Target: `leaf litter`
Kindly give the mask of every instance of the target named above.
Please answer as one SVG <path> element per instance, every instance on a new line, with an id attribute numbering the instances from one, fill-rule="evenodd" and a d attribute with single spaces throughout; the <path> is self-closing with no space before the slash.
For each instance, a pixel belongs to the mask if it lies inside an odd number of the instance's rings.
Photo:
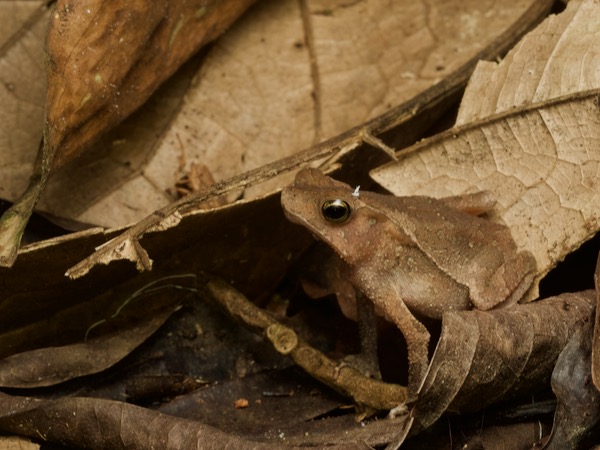
<path id="1" fill-rule="evenodd" d="M 215 38 L 253 2 L 240 0 L 219 8 L 219 2 L 188 2 L 174 1 L 159 3 L 141 0 L 121 5 L 90 0 L 84 3 L 66 0 L 56 2 L 50 15 L 45 48 L 48 85 L 45 104 L 43 137 L 27 190 L 0 221 L 0 261 L 10 267 L 14 261 L 24 228 L 50 176 L 83 151 L 102 134 L 112 128 L 135 110 L 198 49 Z"/>
<path id="2" fill-rule="evenodd" d="M 472 347 L 464 346 L 465 350 L 473 352 L 473 356 L 469 363 L 464 364 L 459 374 L 450 374 L 451 377 L 462 379 L 451 382 L 450 393 L 448 389 L 444 390 L 443 383 L 435 382 L 434 378 L 440 375 L 439 369 L 451 365 L 443 362 L 447 357 L 451 363 L 455 361 L 452 357 L 452 351 L 440 350 L 436 351 L 430 370 L 430 378 L 426 380 L 422 391 L 424 400 L 429 395 L 433 395 L 433 391 L 441 392 L 441 401 L 438 408 L 432 409 L 423 399 L 421 405 L 417 402 L 413 410 L 413 416 L 417 418 L 418 425 L 413 425 L 413 433 L 432 424 L 445 410 L 445 405 L 453 405 L 450 409 L 456 412 L 468 411 L 473 402 L 470 396 L 476 395 L 479 388 L 483 393 L 496 392 L 499 399 L 501 396 L 499 390 L 505 391 L 510 385 L 518 391 L 523 388 L 518 386 L 522 383 L 526 385 L 544 385 L 546 379 L 560 350 L 566 343 L 565 339 L 569 338 L 569 328 L 572 323 L 580 320 L 582 316 L 591 315 L 591 306 L 593 302 L 586 293 L 576 297 L 563 296 L 553 299 L 536 302 L 526 305 L 520 305 L 513 310 L 487 312 L 483 315 L 490 318 L 487 322 L 480 317 L 475 319 L 480 312 L 475 311 L 471 312 L 461 313 L 468 317 L 474 316 L 464 321 L 467 325 L 466 338 L 473 339 L 473 326 L 485 331 L 480 331 L 482 338 L 476 338 Z M 109 403 L 109 401 L 99 401 L 95 403 L 91 399 L 77 398 L 66 398 L 55 400 L 25 398 L 5 396 L 3 403 L 13 409 L 14 414 L 7 416 L 0 421 L 2 428 L 7 431 L 14 431 L 20 429 L 20 433 L 37 436 L 41 434 L 53 440 L 77 446 L 95 446 L 97 441 L 92 444 L 92 438 L 103 439 L 110 445 L 112 438 L 104 433 L 98 434 L 96 430 L 88 428 L 92 422 L 86 422 L 89 413 L 97 417 L 106 417 L 106 423 L 109 428 L 113 426 L 115 430 L 119 430 L 119 438 L 142 448 L 150 443 L 160 446 L 170 445 L 163 437 L 157 436 L 157 430 L 144 430 L 142 440 L 132 437 L 131 430 L 126 424 L 130 422 L 125 420 L 125 426 L 115 423 L 112 418 L 124 414 L 123 418 L 132 413 L 137 419 L 142 418 L 147 422 L 153 421 L 160 422 L 172 430 L 178 430 L 171 435 L 173 439 L 187 439 L 184 443 L 191 443 L 198 432 L 204 433 L 200 439 L 204 438 L 207 445 L 211 443 L 213 438 L 220 439 L 220 444 L 225 440 L 236 445 L 242 445 L 246 444 L 211 428 L 205 428 L 197 423 L 184 420 L 174 419 L 160 415 L 156 415 L 147 409 L 136 407 L 130 407 L 121 403 Z M 156 220 L 144 224 L 147 230 L 154 229 L 148 234 L 151 239 L 145 239 L 142 249 L 146 248 L 151 250 L 149 254 L 156 260 L 156 255 L 164 255 L 169 247 L 164 243 L 160 243 L 158 238 L 165 236 L 171 231 L 169 238 L 164 239 L 173 239 L 176 231 L 180 231 L 188 227 L 192 228 L 199 223 L 204 223 L 207 219 L 212 220 L 212 227 L 218 227 L 221 218 L 229 217 L 235 220 L 236 216 L 243 217 L 254 208 L 261 210 L 255 216 L 264 218 L 261 214 L 274 208 L 275 202 L 267 198 L 243 205 L 239 211 L 235 211 L 238 206 L 231 208 L 222 208 L 213 212 L 200 212 L 194 210 L 194 201 L 188 200 L 179 203 L 179 210 L 176 208 L 171 211 L 183 211 L 180 222 L 179 218 L 174 224 L 170 224 L 168 219 L 164 223 L 169 225 L 157 228 L 156 225 L 165 220 L 165 216 L 158 215 Z M 535 351 L 529 355 L 526 349 L 524 353 L 532 358 L 514 357 L 514 349 L 507 343 L 511 340 L 504 340 L 500 342 L 498 348 L 491 350 L 497 342 L 490 342 L 485 339 L 492 329 L 496 334 L 506 326 L 506 330 L 503 335 L 510 336 L 514 331 L 510 325 L 520 313 L 530 318 L 524 320 L 528 323 L 531 322 L 531 316 L 535 318 L 534 322 L 544 326 L 555 320 L 560 324 L 559 328 L 563 330 L 563 334 L 549 337 L 553 345 L 547 345 L 542 341 L 529 337 L 515 343 L 517 348 L 533 345 L 532 349 L 541 348 L 547 351 L 550 346 L 555 353 L 542 354 L 537 360 L 534 356 Z M 228 279 L 235 279 L 244 280 L 241 284 L 251 287 L 249 293 L 253 289 L 258 292 L 259 278 L 272 280 L 268 284 L 272 286 L 279 278 L 289 263 L 284 263 L 278 271 L 272 269 L 255 277 L 256 274 L 248 273 L 242 274 L 232 270 Z M 41 410 L 46 417 L 63 417 L 66 423 L 72 425 L 73 430 L 85 430 L 85 434 L 72 433 L 67 430 L 60 429 L 38 428 L 34 425 L 26 430 L 22 428 L 22 419 L 30 424 L 34 422 L 28 420 L 39 416 Z M 30 271 L 34 269 L 31 263 L 38 255 L 51 254 L 62 246 L 71 245 L 69 241 L 74 238 L 68 238 L 52 243 L 46 243 L 39 245 L 24 253 L 24 262 L 16 267 L 25 268 Z M 341 142 L 346 142 L 340 146 L 346 145 L 349 156 L 338 160 L 342 167 L 352 161 L 354 149 L 360 149 L 363 141 L 378 142 L 372 139 L 368 128 L 366 134 L 353 133 L 359 138 L 351 138 Z M 177 259 L 185 259 L 186 252 L 180 253 L 170 251 L 175 255 L 170 258 L 169 264 L 165 264 L 161 258 L 157 259 L 158 264 L 154 269 L 158 275 L 174 268 L 182 267 Z M 96 268 L 85 280 L 87 284 L 100 283 L 100 280 L 110 279 L 115 271 L 109 268 Z M 106 237 L 98 232 L 93 231 L 84 233 L 80 239 L 87 240 L 86 249 L 98 245 L 109 236 L 114 236 L 115 231 L 106 233 Z M 201 263 L 196 263 L 192 271 L 197 269 L 202 270 L 202 266 L 210 267 L 210 257 L 196 250 L 199 249 L 203 250 L 205 240 L 201 239 L 198 248 L 190 247 L 187 256 L 193 254 L 205 256 L 209 259 Z M 447 323 L 442 324 L 442 336 L 451 336 L 454 331 L 459 329 L 455 319 L 449 316 L 444 319 Z M 80 413 L 83 420 L 77 423 L 70 422 L 70 418 L 64 412 L 73 410 L 74 407 Z M 448 342 L 447 338 L 441 337 L 437 348 L 460 348 L 462 344 L 458 345 Z M 493 382 L 500 383 L 500 379 L 505 379 L 507 375 L 499 375 L 508 371 L 515 383 L 514 387 L 509 383 L 498 386 Z M 215 196 L 237 188 L 243 187 L 243 182 L 233 186 L 217 189 L 216 193 L 208 194 Z M 567 243 L 564 248 L 557 250 L 558 254 L 563 255 L 573 250 L 578 245 Z M 559 259 L 551 253 L 550 262 L 541 266 L 542 270 L 546 270 Z M 371 441 L 377 445 L 394 440 L 393 433 L 384 436 L 385 440 Z M 570 130 L 569 124 L 582 122 L 574 122 L 564 121 L 555 126 L 558 131 L 562 127 Z M 477 367 L 492 363 L 496 364 L 491 372 L 483 371 Z M 378 426 L 387 423 L 384 421 L 369 422 L 367 426 L 374 430 Z M 505 128 L 499 127 L 490 132 L 488 136 L 504 132 L 511 127 Z M 519 332 L 527 332 L 532 331 L 526 326 L 515 326 Z M 468 165 L 469 156 L 463 155 L 460 162 Z M 249 228 L 237 232 L 242 236 L 248 236 Z M 73 255 L 69 259 L 63 260 L 69 268 L 68 260 L 77 261 L 77 256 Z M 395 420 L 400 424 L 404 421 L 403 417 L 396 419 L 388 419 L 390 424 Z M 187 237 L 192 235 L 185 232 L 181 239 L 183 245 Z M 561 98 L 550 107 L 559 107 L 563 99 Z M 122 275 L 118 278 L 122 281 L 130 277 L 131 273 L 127 275 Z M 495 351 L 500 356 L 507 352 L 511 357 L 493 356 Z M 227 264 L 221 256 L 220 266 L 225 268 Z M 275 246 L 281 252 L 285 252 L 286 246 Z M 336 436 L 329 434 L 330 442 L 336 442 Z M 48 294 L 42 290 L 38 298 L 44 298 Z M 135 236 L 131 242 L 140 245 L 137 241 L 140 236 Z M 584 104 L 589 99 L 581 94 L 581 100 Z M 489 378 L 488 383 L 490 387 L 486 387 L 485 376 L 486 372 Z M 387 128 L 382 127 L 374 134 L 378 135 Z M 245 251 L 252 255 L 251 243 Z M 547 307 L 547 305 L 555 301 L 558 306 Z M 542 312 L 545 307 L 550 311 L 547 316 Z M 589 101 L 587 104 L 590 111 L 593 111 L 593 106 Z M 333 386 L 337 388 L 341 387 L 335 383 L 335 376 L 333 376 Z M 282 346 L 275 346 L 287 352 L 286 345 Z M 306 161 L 311 158 L 305 156 L 303 160 L 299 157 L 298 161 Z M 54 286 L 60 286 L 61 282 L 54 280 Z M 79 254 L 85 253 L 85 249 L 80 247 Z M 522 313 L 531 309 L 537 312 L 531 313 Z M 579 208 L 580 204 L 574 204 L 572 209 Z M 229 260 L 233 260 L 236 256 L 228 255 Z M 151 249 L 164 249 L 157 253 Z M 565 315 L 556 314 L 556 311 L 562 311 Z M 486 119 L 480 118 L 480 123 L 485 123 Z M 314 369 L 308 368 L 308 373 L 313 373 Z M 418 153 L 425 153 L 420 146 Z M 215 247 L 215 254 L 219 253 L 217 249 L 218 243 Z M 185 441 L 170 441 L 179 444 Z M 75 238 L 74 244 L 78 245 L 79 241 Z M 501 318 L 504 314 L 511 319 Z M 18 289 L 12 292 L 13 298 Z M 539 335 L 546 336 L 542 330 Z M 236 243 L 230 243 L 232 249 Z M 502 343 L 506 344 L 506 348 L 502 348 Z M 85 440 L 87 436 L 91 437 L 89 441 Z M 202 198 L 202 193 L 195 198 Z M 404 171 L 401 177 L 406 178 Z M 479 123 L 471 127 L 475 129 Z M 442 191 L 441 195 L 449 195 Z M 354 392 L 351 387 L 350 396 Z M 517 366 L 522 372 L 516 371 Z M 373 432 L 370 439 L 377 433 Z M 90 265 L 84 273 L 90 270 Z M 13 283 L 16 288 L 19 283 Z M 257 318 L 259 313 L 253 313 Z M 389 427 L 383 427 L 389 432 Z M 324 441 L 318 441 L 320 446 Z M 318 150 L 312 154 L 319 154 Z M 377 388 L 372 391 L 377 393 Z M 368 431 L 363 436 L 369 435 Z M 395 442 L 400 442 L 397 437 Z M 274 216 L 268 216 L 272 220 Z M 181 249 L 181 245 L 175 247 Z M 280 336 L 276 332 L 274 336 Z M 380 429 L 378 433 L 382 437 Z M 351 445 L 347 443 L 339 445 Z M 303 244 L 297 247 L 302 248 Z M 540 261 L 544 262 L 541 256 Z M 508 363 L 505 368 L 506 360 Z M 60 269 L 56 273 L 60 273 Z"/>

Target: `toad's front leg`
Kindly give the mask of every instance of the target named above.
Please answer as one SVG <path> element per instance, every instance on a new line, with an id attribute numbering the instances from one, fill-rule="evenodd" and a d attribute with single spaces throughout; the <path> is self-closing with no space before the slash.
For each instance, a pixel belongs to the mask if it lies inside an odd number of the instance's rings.
<path id="1" fill-rule="evenodd" d="M 428 350 L 430 338 L 430 334 L 426 327 L 414 316 L 403 301 L 399 299 L 396 291 L 392 289 L 378 290 L 378 293 L 370 299 L 384 311 L 390 320 L 399 328 L 405 339 L 407 347 L 408 359 L 408 389 L 409 401 L 415 399 L 419 389 L 426 375 L 429 364 L 429 357 Z"/>
<path id="2" fill-rule="evenodd" d="M 413 399 L 417 394 L 420 387 L 426 375 L 429 364 L 429 359 L 428 350 L 430 338 L 429 332 L 425 326 L 415 318 L 403 301 L 399 301 L 393 311 L 387 313 L 389 316 L 398 327 L 402 333 L 406 341 L 408 356 L 408 387 L 409 399 Z"/>

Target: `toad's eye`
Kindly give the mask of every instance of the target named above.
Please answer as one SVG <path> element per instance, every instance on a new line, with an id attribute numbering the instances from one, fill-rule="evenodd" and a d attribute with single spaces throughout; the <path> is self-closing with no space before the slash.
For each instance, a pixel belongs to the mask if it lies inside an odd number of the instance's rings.
<path id="1" fill-rule="evenodd" d="M 345 201 L 340 199 L 335 199 L 333 200 L 328 200 L 324 202 L 321 208 L 322 213 L 325 219 L 330 222 L 339 223 L 345 222 L 349 217 L 351 212 L 351 208 L 349 204 Z"/>

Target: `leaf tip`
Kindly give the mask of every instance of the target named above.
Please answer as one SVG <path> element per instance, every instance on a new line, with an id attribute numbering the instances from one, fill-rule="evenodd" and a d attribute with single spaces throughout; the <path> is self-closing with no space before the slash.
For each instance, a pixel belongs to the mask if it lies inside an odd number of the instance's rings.
<path id="1" fill-rule="evenodd" d="M 129 238 L 122 239 L 115 238 L 96 248 L 96 252 L 70 268 L 65 272 L 65 276 L 71 279 L 75 279 L 80 278 L 87 274 L 92 268 L 98 265 L 108 265 L 110 262 L 120 260 L 128 260 L 135 263 L 136 269 L 140 272 L 152 270 L 153 261 L 137 240 Z"/>

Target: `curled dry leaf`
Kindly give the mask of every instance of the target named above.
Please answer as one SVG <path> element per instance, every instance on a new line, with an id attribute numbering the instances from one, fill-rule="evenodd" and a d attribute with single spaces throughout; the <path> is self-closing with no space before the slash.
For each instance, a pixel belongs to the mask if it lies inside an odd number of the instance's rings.
<path id="1" fill-rule="evenodd" d="M 413 410 L 415 421 L 411 434 L 428 427 L 446 411 L 465 413 L 479 410 L 510 395 L 528 392 L 547 385 L 558 356 L 569 340 L 577 323 L 586 320 L 590 321 L 595 301 L 595 294 L 592 290 L 574 294 L 566 294 L 526 304 L 518 304 L 508 308 L 489 311 L 468 311 L 445 313 L 442 322 L 442 332 L 426 377 Z"/>
<path id="2" fill-rule="evenodd" d="M 154 92 L 158 85 L 174 73 L 176 69 L 204 44 L 213 40 L 229 26 L 254 0 L 177 1 L 157 2 L 142 0 L 119 3 L 90 0 L 84 1 L 58 0 L 52 13 L 46 42 L 48 86 L 46 105 L 45 154 L 44 158 L 50 166 L 49 170 L 56 170 L 86 148 L 102 134 L 133 112 Z"/>
<path id="3" fill-rule="evenodd" d="M 0 222 L 0 264 L 12 265 L 24 226 L 43 190 L 49 176 L 84 150 L 103 133 L 112 128 L 135 110 L 186 60 L 203 45 L 218 37 L 254 0 L 179 1 L 157 2 L 143 0 L 121 3 L 92 0 L 81 1 L 59 0 L 52 11 L 46 42 L 46 53 L 48 84 L 45 115 L 44 139 L 28 190 Z"/>
<path id="4" fill-rule="evenodd" d="M 395 163 L 376 169 L 372 175 L 382 185 L 397 195 L 424 195 L 439 197 L 486 190 L 493 192 L 499 203 L 492 218 L 508 225 L 518 246 L 531 252 L 537 260 L 538 280 L 567 255 L 596 233 L 600 226 L 600 201 L 598 179 L 600 124 L 599 106 L 600 84 L 597 67 L 600 56 L 600 37 L 594 33 L 581 33 L 581 29 L 592 26 L 600 21 L 600 7 L 595 1 L 570 1 L 565 12 L 557 16 L 551 16 L 523 39 L 500 64 L 482 63 L 473 75 L 461 106 L 460 122 L 455 128 L 413 146 Z M 494 114 L 483 119 L 484 114 Z M 465 123 L 475 118 L 479 121 Z"/>
<path id="5" fill-rule="evenodd" d="M 74 448 L 146 449 L 150 448 L 158 450 L 200 448 L 210 450 L 233 448 L 244 450 L 270 450 L 283 449 L 298 450 L 310 448 L 338 450 L 367 450 L 371 447 L 362 441 L 367 434 L 367 441 L 381 442 L 380 435 L 389 435 L 388 425 L 380 421 L 347 431 L 343 438 L 323 441 L 323 428 L 315 427 L 315 433 L 293 439 L 288 443 L 287 437 L 275 432 L 270 442 L 265 442 L 266 436 L 260 436 L 262 442 L 241 437 L 237 434 L 222 431 L 214 427 L 195 421 L 159 412 L 122 402 L 93 398 L 72 397 L 52 400 L 12 396 L 0 393 L 0 429 L 5 433 L 16 434 L 63 445 Z"/>

